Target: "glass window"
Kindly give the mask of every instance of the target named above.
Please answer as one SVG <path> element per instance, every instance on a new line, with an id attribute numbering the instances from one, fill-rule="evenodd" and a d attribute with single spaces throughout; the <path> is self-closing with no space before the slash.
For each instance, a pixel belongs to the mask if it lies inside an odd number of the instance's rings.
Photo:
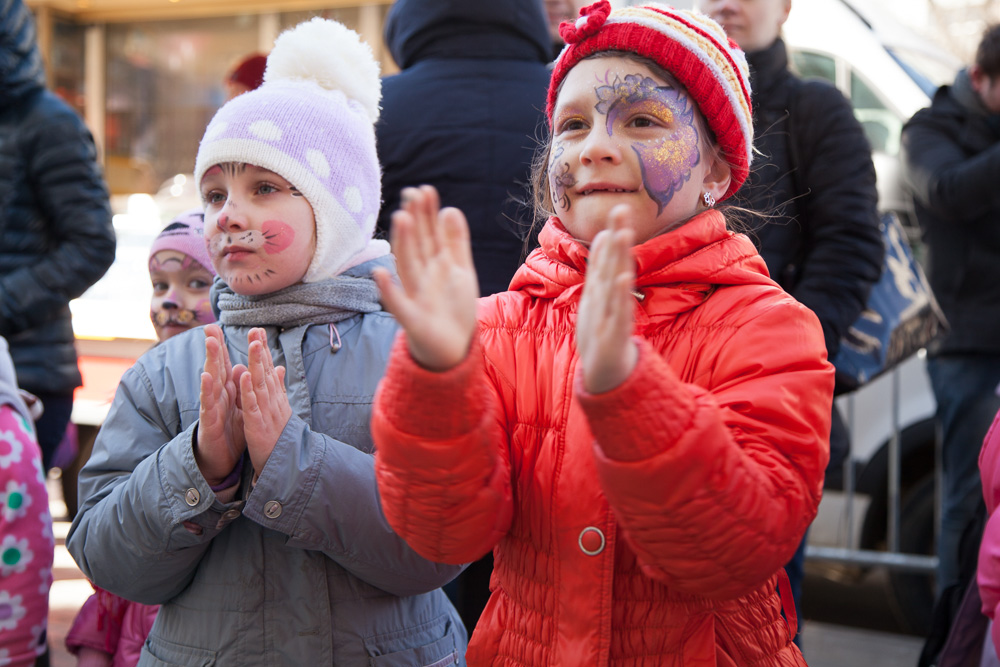
<path id="1" fill-rule="evenodd" d="M 803 78 L 820 78 L 836 85 L 836 61 L 830 56 L 812 52 L 796 51 L 790 54 L 795 71 Z"/>
<path id="2" fill-rule="evenodd" d="M 113 193 L 156 193 L 178 173 L 192 173 L 199 141 L 209 120 L 225 100 L 224 76 L 230 67 L 256 48 L 258 37 L 258 21 L 255 15 L 190 20 L 143 22 L 108 25 L 106 35 L 107 54 L 106 159 L 106 178 Z"/>
<path id="3" fill-rule="evenodd" d="M 887 107 L 873 90 L 856 72 L 852 71 L 850 79 L 851 84 L 850 99 L 855 115 L 862 126 L 873 150 L 895 156 L 899 151 L 899 139 L 902 126 L 902 121 L 891 111 Z"/>
<path id="4" fill-rule="evenodd" d="M 359 31 L 359 10 L 356 6 L 347 8 L 286 12 L 279 14 L 279 24 L 282 31 L 293 27 L 316 16 L 336 20 L 354 31 Z"/>
<path id="5" fill-rule="evenodd" d="M 53 21 L 53 35 L 50 59 L 48 67 L 52 90 L 83 116 L 85 107 L 84 88 L 84 71 L 85 31 L 84 27 L 57 17 Z"/>

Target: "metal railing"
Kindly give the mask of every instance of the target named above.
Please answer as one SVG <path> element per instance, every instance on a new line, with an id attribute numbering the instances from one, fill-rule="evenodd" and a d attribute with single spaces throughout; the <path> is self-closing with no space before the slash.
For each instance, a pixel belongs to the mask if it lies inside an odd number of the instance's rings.
<path id="1" fill-rule="evenodd" d="M 806 546 L 806 557 L 810 559 L 862 566 L 880 566 L 903 571 L 932 574 L 937 570 L 938 556 L 903 553 L 900 547 L 901 503 L 901 457 L 900 372 L 898 367 L 891 372 L 891 434 L 887 447 L 888 457 L 886 550 L 882 551 L 853 547 L 835 547 L 812 545 Z M 843 479 L 845 500 L 842 519 L 846 528 L 848 539 L 852 545 L 855 539 L 855 474 L 853 458 L 849 454 L 844 461 Z M 937 437 L 935 449 L 935 498 L 939 500 L 941 489 L 941 438 Z M 856 392 L 846 397 L 847 405 L 847 424 L 853 437 L 854 431 Z M 935 502 L 935 535 L 939 533 L 940 519 L 940 502 Z"/>

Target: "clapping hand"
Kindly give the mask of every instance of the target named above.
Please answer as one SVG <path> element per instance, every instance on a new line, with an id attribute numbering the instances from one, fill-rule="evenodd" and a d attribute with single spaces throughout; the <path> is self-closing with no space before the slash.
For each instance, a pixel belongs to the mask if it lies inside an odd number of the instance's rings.
<path id="1" fill-rule="evenodd" d="M 200 470 L 210 485 L 215 486 L 222 482 L 234 468 L 246 448 L 242 410 L 238 394 L 241 374 L 246 373 L 246 367 L 240 365 L 232 366 L 221 328 L 216 323 L 205 326 L 205 341 L 206 357 L 201 377 L 199 422 L 195 455 Z"/>
<path id="2" fill-rule="evenodd" d="M 473 263 L 467 220 L 462 212 L 454 208 L 440 209 L 440 201 L 436 189 L 426 185 L 419 188 L 407 188 L 402 192 L 403 207 L 392 215 L 391 245 L 397 260 L 400 285 L 395 284 L 386 270 L 377 269 L 374 276 L 386 309 L 394 315 L 406 333 L 410 354 L 418 364 L 431 371 L 444 371 L 458 365 L 467 355 L 476 327 L 476 301 L 479 295 L 477 277 Z"/>
<path id="3" fill-rule="evenodd" d="M 577 346 L 583 373 L 584 390 L 593 394 L 609 391 L 624 382 L 633 370 L 638 360 L 638 349 L 631 337 L 634 329 L 633 313 L 635 300 L 631 293 L 635 278 L 634 260 L 630 251 L 636 237 L 633 230 L 634 210 L 626 205 L 619 205 L 611 209 L 611 226 L 598 233 L 591 245 L 585 283 L 577 320 Z"/>
<path id="4" fill-rule="evenodd" d="M 215 486 L 222 482 L 235 467 L 244 451 L 248 451 L 255 471 L 262 470 L 292 412 L 284 383 L 286 368 L 274 366 L 265 331 L 254 327 L 248 334 L 248 367 L 240 364 L 232 367 L 221 328 L 211 323 L 205 327 L 206 343 L 206 358 L 201 380 L 199 428 L 195 457 L 201 471 L 210 485 Z"/>
<path id="5" fill-rule="evenodd" d="M 253 328 L 249 333 L 248 371 L 242 374 L 239 381 L 239 392 L 241 400 L 246 446 L 255 470 L 259 474 L 263 469 L 280 435 L 292 413 L 284 382 L 286 370 L 283 366 L 275 367 L 267 342 L 266 332 L 261 328 Z"/>

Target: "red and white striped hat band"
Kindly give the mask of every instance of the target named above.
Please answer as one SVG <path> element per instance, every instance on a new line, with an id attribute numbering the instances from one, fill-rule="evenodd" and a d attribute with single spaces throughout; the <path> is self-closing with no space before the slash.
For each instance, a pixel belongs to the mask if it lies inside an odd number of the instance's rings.
<path id="1" fill-rule="evenodd" d="M 734 193 L 746 179 L 752 159 L 753 133 L 749 73 L 745 55 L 716 22 L 697 11 L 682 10 L 656 3 L 611 11 L 609 0 L 602 0 L 580 10 L 580 16 L 574 23 L 564 22 L 559 28 L 566 45 L 555 63 L 548 92 L 547 111 L 550 122 L 560 84 L 573 66 L 586 57 L 602 51 L 624 51 L 631 52 L 655 62 L 669 72 L 685 87 L 717 139 L 722 153 L 732 168 L 732 181 L 723 199 Z"/>

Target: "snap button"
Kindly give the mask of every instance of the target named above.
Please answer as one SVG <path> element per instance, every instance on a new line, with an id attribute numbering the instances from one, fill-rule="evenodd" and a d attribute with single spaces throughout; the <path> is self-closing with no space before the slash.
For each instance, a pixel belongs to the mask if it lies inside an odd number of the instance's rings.
<path id="1" fill-rule="evenodd" d="M 240 516 L 241 512 L 236 509 L 229 509 L 222 514 L 221 518 L 225 520 L 233 520 Z"/>
<path id="2" fill-rule="evenodd" d="M 273 519 L 279 517 L 282 512 L 282 505 L 278 501 L 272 500 L 265 503 L 264 508 L 264 513 L 266 517 Z"/>
<path id="3" fill-rule="evenodd" d="M 199 503 L 200 499 L 200 495 L 196 488 L 188 488 L 185 493 L 185 502 L 190 506 L 194 507 Z"/>
<path id="4" fill-rule="evenodd" d="M 582 530 L 579 536 L 578 541 L 581 551 L 587 555 L 592 556 L 600 554 L 603 550 L 606 544 L 605 537 L 602 531 L 598 528 L 591 526 Z"/>

